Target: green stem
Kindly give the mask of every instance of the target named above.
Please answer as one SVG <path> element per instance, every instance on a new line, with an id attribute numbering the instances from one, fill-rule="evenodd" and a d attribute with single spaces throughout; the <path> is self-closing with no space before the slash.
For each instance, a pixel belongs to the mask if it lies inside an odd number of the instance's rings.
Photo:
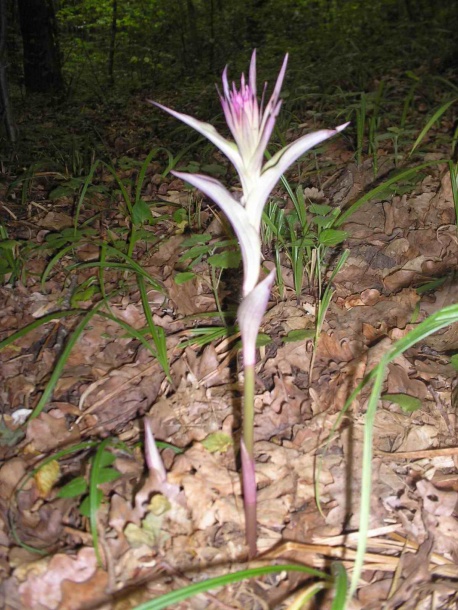
<path id="1" fill-rule="evenodd" d="M 133 251 L 136 243 L 137 241 L 136 228 L 132 223 L 131 231 L 129 239 L 128 248 L 128 257 L 132 257 Z"/>
<path id="2" fill-rule="evenodd" d="M 212 265 L 210 265 L 211 281 L 211 286 L 215 300 L 217 310 L 220 315 L 222 321 L 225 326 L 227 326 L 227 322 L 222 310 L 218 292 L 219 279 L 217 279 L 216 274 L 216 268 Z"/>

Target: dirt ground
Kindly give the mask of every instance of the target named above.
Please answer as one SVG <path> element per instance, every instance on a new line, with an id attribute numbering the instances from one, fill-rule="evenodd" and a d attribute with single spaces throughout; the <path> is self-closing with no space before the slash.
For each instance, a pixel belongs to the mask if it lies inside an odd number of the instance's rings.
<path id="1" fill-rule="evenodd" d="M 43 411 L 34 419 L 23 421 L 42 397 L 64 349 L 77 329 L 81 314 L 53 317 L 0 350 L 2 419 L 0 433 L 0 561 L 2 608 L 35 610 L 130 609 L 171 590 L 247 566 L 240 476 L 241 370 L 236 336 L 225 336 L 201 347 L 191 332 L 217 309 L 205 260 L 196 266 L 194 279 L 178 286 L 173 277 L 182 270 L 184 231 L 171 219 L 178 206 L 190 207 L 193 196 L 178 179 L 162 179 L 154 162 L 145 182 L 145 201 L 162 203 L 156 224 L 148 230 L 161 237 L 159 246 L 140 240 L 132 256 L 159 285 L 147 290 L 154 323 L 165 330 L 171 381 L 141 341 L 131 337 L 113 317 L 140 331 L 146 327 L 140 292 L 132 274 L 106 267 L 104 274 L 106 292 L 120 291 L 110 299 L 110 318 L 94 315 L 73 346 Z M 260 559 L 250 564 L 294 562 L 325 569 L 338 557 L 351 572 L 358 538 L 362 451 L 368 388 L 353 404 L 325 452 L 325 443 L 349 393 L 399 337 L 441 307 L 458 302 L 458 244 L 450 175 L 446 165 L 431 164 L 415 184 L 366 203 L 347 222 L 349 257 L 336 279 L 334 297 L 325 320 L 311 371 L 311 338 L 290 339 L 290 333 L 314 328 L 315 298 L 305 281 L 301 300 L 296 299 L 287 262 L 282 269 L 287 296 L 281 299 L 275 286 L 261 331 L 271 340 L 258 350 L 255 440 Z M 458 350 L 458 326 L 452 326 L 416 345 L 389 366 L 383 392 L 419 398 L 419 408 L 410 412 L 390 400 L 381 400 L 375 419 L 372 502 L 368 546 L 360 589 L 352 608 L 456 608 L 458 568 L 456 409 L 458 398 L 450 356 Z M 90 287 L 100 247 L 87 234 L 56 262 L 42 286 L 40 278 L 50 258 L 46 235 L 73 227 L 73 199 L 48 199 L 47 176 L 36 177 L 27 209 L 18 201 L 4 199 L 0 212 L 12 238 L 38 246 L 25 261 L 23 279 L 0 287 L 0 340 L 50 313 L 93 307 L 90 291 L 74 301 L 75 287 Z M 307 584 L 304 575 L 284 572 L 202 594 L 173 606 L 185 609 L 242 609 L 293 608 L 294 598 Z M 357 167 L 342 141 L 327 144 L 325 157 L 334 168 L 319 184 L 305 184 L 306 200 L 345 208 L 375 181 L 371 160 Z M 90 519 L 78 510 L 89 486 L 77 497 L 60 497 L 59 490 L 77 477 L 89 479 L 95 452 L 105 438 L 106 469 L 121 476 L 95 481 L 102 493 L 95 520 L 101 564 L 97 562 Z M 147 474 L 142 442 L 146 420 L 157 439 L 171 445 L 161 450 L 170 493 L 166 498 Z M 80 226 L 100 208 L 97 237 L 126 228 L 126 217 L 96 194 L 81 210 Z M 214 240 L 226 231 L 205 200 L 201 201 L 201 224 Z M 234 300 L 234 277 L 223 275 L 219 288 L 222 301 Z M 320 463 L 319 484 L 322 515 L 315 502 L 315 476 Z M 379 180 L 393 168 L 392 161 L 380 159 Z M 420 294 L 417 288 L 440 277 L 443 284 Z M 331 607 L 327 595 L 307 607 Z M 111 183 L 107 172 L 98 175 L 99 183 Z M 441 159 L 440 152 L 423 161 Z M 274 265 L 266 254 L 265 268 Z"/>

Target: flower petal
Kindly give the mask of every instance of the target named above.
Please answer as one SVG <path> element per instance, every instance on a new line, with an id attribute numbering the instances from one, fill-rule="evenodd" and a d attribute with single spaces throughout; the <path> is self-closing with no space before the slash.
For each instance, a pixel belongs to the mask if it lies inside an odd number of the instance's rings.
<path id="1" fill-rule="evenodd" d="M 149 420 L 144 417 L 145 443 L 144 441 L 145 458 L 149 471 L 155 473 L 158 483 L 165 483 L 167 479 L 166 471 L 152 432 Z"/>
<path id="2" fill-rule="evenodd" d="M 264 131 L 266 122 L 271 114 L 277 116 L 281 105 L 278 101 L 286 70 L 288 59 L 288 54 L 286 54 L 279 74 L 277 78 L 276 85 L 263 114 L 263 117 L 261 125 L 261 131 Z"/>
<path id="3" fill-rule="evenodd" d="M 249 76 L 249 85 L 254 96 L 256 96 L 256 49 L 254 49 L 252 55 L 250 63 Z"/>
<path id="4" fill-rule="evenodd" d="M 263 210 L 266 200 L 283 173 L 302 155 L 314 146 L 342 131 L 349 124 L 347 123 L 332 130 L 321 130 L 308 134 L 293 142 L 279 151 L 265 164 L 255 192 L 250 192 L 246 199 L 245 206 L 251 222 L 254 227 L 259 230 Z"/>
<path id="5" fill-rule="evenodd" d="M 257 232 L 250 223 L 250 220 L 245 209 L 218 180 L 198 174 L 189 174 L 182 172 L 174 171 L 171 173 L 199 189 L 212 199 L 219 206 L 226 216 L 231 224 L 241 247 L 244 271 L 243 293 L 247 294 L 252 291 L 258 280 L 261 260 L 261 245 L 260 238 Z"/>
<path id="6" fill-rule="evenodd" d="M 269 103 L 272 101 L 272 105 L 275 105 L 280 93 L 283 83 L 284 78 L 286 71 L 288 59 L 289 55 L 286 52 L 280 72 L 277 78 L 276 84 Z"/>
<path id="7" fill-rule="evenodd" d="M 265 150 L 272 134 L 275 125 L 276 119 L 280 111 L 282 101 L 278 99 L 279 97 L 285 74 L 288 60 L 288 54 L 286 54 L 279 74 L 277 78 L 276 84 L 273 92 L 263 112 L 261 101 L 261 111 L 262 115 L 259 126 L 259 137 L 256 157 L 262 162 Z"/>
<path id="8" fill-rule="evenodd" d="M 266 310 L 275 274 L 275 268 L 266 277 L 253 288 L 253 290 L 244 297 L 238 309 L 237 316 L 242 339 L 243 360 L 245 368 L 248 365 L 254 365 L 256 360 L 256 341 L 261 323 Z"/>
<path id="9" fill-rule="evenodd" d="M 271 159 L 267 161 L 263 169 L 263 173 L 275 166 L 275 170 L 280 171 L 280 175 L 303 154 L 311 148 L 316 145 L 340 132 L 347 127 L 349 123 L 348 122 L 333 129 L 323 129 L 306 135 L 291 143 L 276 153 Z"/>
<path id="10" fill-rule="evenodd" d="M 241 171 L 243 167 L 243 163 L 239 152 L 236 145 L 219 134 L 213 125 L 203 122 L 185 114 L 177 112 L 159 103 L 149 100 L 148 101 L 152 104 L 160 108 L 190 126 L 203 135 L 219 148 L 223 152 L 238 171 Z"/>

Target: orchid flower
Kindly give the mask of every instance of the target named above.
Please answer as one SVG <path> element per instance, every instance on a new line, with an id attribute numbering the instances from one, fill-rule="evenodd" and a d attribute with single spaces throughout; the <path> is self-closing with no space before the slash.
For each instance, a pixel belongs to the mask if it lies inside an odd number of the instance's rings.
<path id="1" fill-rule="evenodd" d="M 285 57 L 274 90 L 268 103 L 263 109 L 263 95 L 259 105 L 256 93 L 256 51 L 253 51 L 250 66 L 248 83 L 242 74 L 240 89 L 236 88 L 235 83 L 229 86 L 226 67 L 222 75 L 223 89 L 220 99 L 228 126 L 235 141 L 227 140 L 210 124 L 173 110 L 155 102 L 151 102 L 193 128 L 203 135 L 220 149 L 232 163 L 238 173 L 242 187 L 243 195 L 240 202 L 216 179 L 199 174 L 188 174 L 176 171 L 172 173 L 204 192 L 208 196 L 221 208 L 231 223 L 241 246 L 244 271 L 243 294 L 247 295 L 257 283 L 259 276 L 261 253 L 259 233 L 262 214 L 265 204 L 273 188 L 287 168 L 309 149 L 344 129 L 346 124 L 340 126 L 333 130 L 326 129 L 308 134 L 289 144 L 279 151 L 267 162 L 263 164 L 265 151 L 274 127 L 282 103 L 279 97 L 286 69 L 288 53 Z"/>
<path id="2" fill-rule="evenodd" d="M 226 139 L 210 124 L 173 110 L 156 102 L 152 103 L 201 133 L 223 152 L 236 169 L 242 188 L 242 197 L 239 202 L 223 184 L 214 178 L 199 174 L 187 174 L 176 170 L 171 173 L 198 188 L 215 202 L 227 216 L 239 241 L 242 255 L 244 275 L 243 286 L 243 298 L 238 310 L 238 318 L 242 339 L 242 348 L 245 376 L 243 437 L 241 451 L 247 541 L 250 557 L 256 555 L 256 492 L 254 446 L 254 395 L 256 340 L 263 317 L 266 310 L 274 277 L 273 271 L 259 283 L 259 277 L 262 258 L 260 232 L 261 219 L 265 204 L 273 188 L 287 168 L 309 149 L 343 130 L 347 123 L 332 130 L 324 129 L 306 135 L 287 145 L 264 163 L 265 153 L 282 103 L 279 97 L 285 74 L 288 58 L 286 54 L 271 97 L 264 108 L 265 85 L 260 105 L 257 98 L 256 81 L 256 51 L 253 51 L 249 71 L 248 83 L 242 73 L 239 89 L 235 84 L 229 85 L 226 66 L 222 76 L 223 90 L 219 94 L 227 124 L 233 137 L 233 141 Z"/>

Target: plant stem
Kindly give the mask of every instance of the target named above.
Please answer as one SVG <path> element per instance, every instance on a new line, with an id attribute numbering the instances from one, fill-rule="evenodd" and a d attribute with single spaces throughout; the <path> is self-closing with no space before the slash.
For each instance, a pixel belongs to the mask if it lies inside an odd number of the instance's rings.
<path id="1" fill-rule="evenodd" d="M 254 503 L 249 502 L 245 500 L 244 506 L 246 526 L 246 541 L 248 548 L 248 559 L 251 560 L 255 558 L 258 554 L 257 545 L 257 513 L 256 498 Z"/>
<path id="2" fill-rule="evenodd" d="M 254 450 L 254 400 L 255 378 L 255 366 L 253 362 L 244 366 L 244 373 L 245 377 L 244 388 L 243 438 L 241 444 L 242 476 L 245 518 L 246 540 L 248 547 L 249 559 L 253 559 L 257 554 L 257 527 L 256 494 L 256 484 Z"/>
<path id="3" fill-rule="evenodd" d="M 218 313 L 219 313 L 223 324 L 227 327 L 227 322 L 222 310 L 218 292 L 218 287 L 221 276 L 221 272 L 218 280 L 216 276 L 216 270 L 215 266 L 211 265 L 210 264 L 211 282 L 211 288 L 213 292 Z"/>
<path id="4" fill-rule="evenodd" d="M 243 438 L 246 450 L 250 458 L 254 459 L 254 402 L 255 380 L 255 364 L 246 364 L 244 367 L 244 404 L 243 427 Z"/>

